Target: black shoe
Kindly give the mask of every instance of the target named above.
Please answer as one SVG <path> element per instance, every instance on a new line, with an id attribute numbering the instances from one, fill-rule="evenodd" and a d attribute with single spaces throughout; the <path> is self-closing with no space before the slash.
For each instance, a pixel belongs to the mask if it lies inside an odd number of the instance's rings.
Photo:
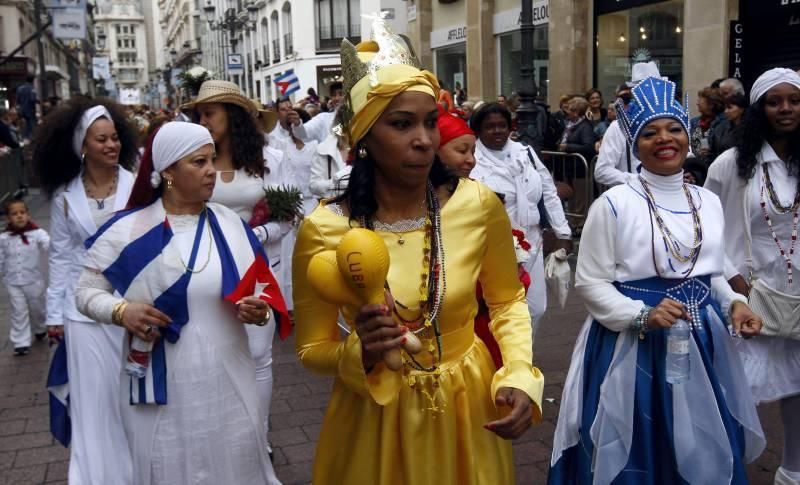
<path id="1" fill-rule="evenodd" d="M 271 443 L 267 442 L 267 449 L 268 453 L 271 463 L 274 463 L 274 454 L 271 445 Z"/>
<path id="2" fill-rule="evenodd" d="M 42 332 L 40 333 L 36 333 L 35 336 L 36 340 L 40 342 L 44 340 L 44 339 L 47 335 L 47 332 Z"/>
<path id="3" fill-rule="evenodd" d="M 17 356 L 23 356 L 29 354 L 29 347 L 19 347 L 14 349 L 14 355 Z"/>

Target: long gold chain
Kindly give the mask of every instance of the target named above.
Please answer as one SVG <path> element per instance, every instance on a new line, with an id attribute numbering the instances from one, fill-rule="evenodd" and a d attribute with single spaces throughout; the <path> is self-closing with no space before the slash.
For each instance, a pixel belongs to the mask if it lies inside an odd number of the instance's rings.
<path id="1" fill-rule="evenodd" d="M 209 241 L 208 246 L 208 251 L 206 260 L 202 267 L 198 269 L 193 268 L 189 268 L 182 258 L 179 253 L 179 259 L 181 263 L 185 270 L 191 273 L 199 273 L 205 270 L 209 263 L 210 262 L 213 243 L 213 236 L 211 231 L 211 227 L 210 223 L 208 219 L 207 208 L 204 207 L 204 217 L 205 217 L 208 236 Z"/>

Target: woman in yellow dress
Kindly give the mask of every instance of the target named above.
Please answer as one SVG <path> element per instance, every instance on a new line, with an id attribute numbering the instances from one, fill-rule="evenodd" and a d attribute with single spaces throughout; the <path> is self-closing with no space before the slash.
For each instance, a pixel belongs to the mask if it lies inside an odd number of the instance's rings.
<path id="1" fill-rule="evenodd" d="M 509 219 L 498 197 L 482 184 L 450 174 L 434 154 L 439 144 L 436 101 L 439 88 L 435 76 L 421 69 L 406 43 L 377 19 L 373 27 L 373 41 L 341 45 L 346 99 L 343 128 L 357 153 L 345 194 L 324 202 L 301 224 L 294 253 L 294 287 L 297 354 L 309 370 L 336 377 L 316 453 L 312 482 L 330 484 L 511 484 L 515 483 L 511 441 L 541 419 L 542 374 L 533 366 L 531 323 L 522 286 L 518 279 Z M 339 306 L 325 302 L 313 289 L 305 273 L 312 255 L 336 248 L 343 235 L 353 227 L 373 229 L 387 244 L 391 260 L 385 305 Z M 504 366 L 496 370 L 486 346 L 474 334 L 473 321 L 478 309 L 474 289 L 480 281 L 492 319 L 491 330 L 501 349 Z M 400 348 L 407 332 L 416 332 L 425 350 L 414 356 L 403 353 L 403 370 L 392 371 L 381 362 L 384 352 Z M 340 310 L 352 332 L 342 337 L 336 321 Z"/>

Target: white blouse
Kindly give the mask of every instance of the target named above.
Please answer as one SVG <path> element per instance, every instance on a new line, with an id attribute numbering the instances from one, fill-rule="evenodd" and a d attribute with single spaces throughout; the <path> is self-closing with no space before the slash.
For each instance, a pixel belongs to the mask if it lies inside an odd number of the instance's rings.
<path id="1" fill-rule="evenodd" d="M 789 173 L 786 165 L 766 141 L 757 157 L 757 165 L 753 176 L 748 182 L 738 176 L 736 162 L 737 152 L 734 147 L 722 153 L 710 166 L 705 187 L 720 196 L 724 208 L 726 249 L 733 271 L 726 271 L 726 277 L 730 278 L 738 273 L 748 279 L 746 227 L 750 229 L 753 275 L 776 290 L 794 295 L 800 295 L 800 247 L 796 247 L 792 259 L 794 273 L 793 284 L 788 284 L 787 265 L 770 231 L 760 205 L 761 192 L 763 181 L 762 165 L 767 164 L 774 190 L 782 205 L 791 206 L 797 189 L 798 177 Z M 777 213 L 771 203 L 765 187 L 764 193 L 768 214 L 775 232 L 788 257 L 790 253 L 793 213 L 781 214 Z"/>
<path id="2" fill-rule="evenodd" d="M 42 266 L 42 258 L 47 256 L 50 239 L 47 233 L 42 229 L 34 229 L 25 233 L 28 243 L 24 243 L 21 236 L 6 232 L 0 233 L 0 275 L 3 279 L 3 284 L 15 286 L 22 286 L 45 281 L 45 276 Z"/>
<path id="3" fill-rule="evenodd" d="M 235 212 L 243 220 L 248 221 L 252 216 L 254 206 L 264 197 L 264 180 L 260 177 L 251 175 L 243 168 L 232 171 L 217 171 L 215 187 L 210 201 L 218 203 L 227 207 Z M 233 179 L 228 182 L 223 181 L 223 173 L 233 173 Z"/>
<path id="4" fill-rule="evenodd" d="M 633 281 L 659 276 L 672 279 L 682 279 L 691 263 L 681 263 L 669 255 L 656 222 L 651 216 L 644 188 L 638 178 L 606 191 L 591 207 L 583 232 L 575 278 L 575 286 L 593 317 L 609 329 L 619 331 L 627 329 L 644 305 L 642 301 L 629 298 L 621 294 L 611 283 Z M 690 276 L 710 275 L 712 279 L 712 296 L 726 313 L 734 300 L 746 301 L 741 295 L 735 294 L 722 276 L 725 263 L 724 250 L 724 223 L 720 201 L 713 193 L 700 187 L 688 186 L 693 202 L 699 213 L 703 238 L 699 256 Z M 682 243 L 681 254 L 688 255 L 688 246 L 694 242 L 694 225 L 687 198 L 683 188 L 683 174 L 659 176 L 642 169 L 641 174 L 650 188 L 663 221 L 675 238 Z"/>

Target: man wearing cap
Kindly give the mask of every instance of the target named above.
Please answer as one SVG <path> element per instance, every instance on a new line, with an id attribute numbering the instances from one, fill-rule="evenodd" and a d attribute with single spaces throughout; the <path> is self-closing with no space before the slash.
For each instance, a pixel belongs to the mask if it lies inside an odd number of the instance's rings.
<path id="1" fill-rule="evenodd" d="M 640 162 L 633 153 L 618 122 L 614 120 L 609 126 L 603 138 L 595 168 L 594 176 L 597 183 L 609 187 L 624 184 L 630 179 L 636 176 Z M 633 64 L 631 81 L 624 84 L 628 87 L 627 91 L 621 86 L 617 93 L 618 97 L 622 99 L 626 106 L 630 100 L 630 89 L 640 81 L 650 77 L 661 77 L 659 70 L 653 61 L 645 63 Z"/>

